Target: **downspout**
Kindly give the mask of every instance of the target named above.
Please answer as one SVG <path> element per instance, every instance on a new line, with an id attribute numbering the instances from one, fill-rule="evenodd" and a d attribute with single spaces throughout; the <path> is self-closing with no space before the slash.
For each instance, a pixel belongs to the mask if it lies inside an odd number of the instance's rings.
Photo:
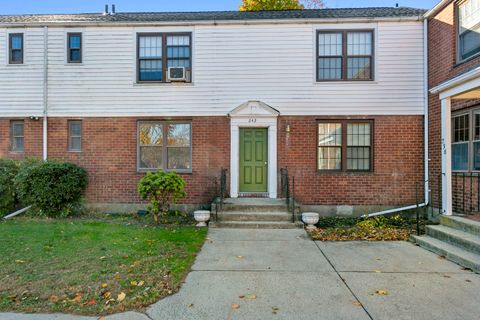
<path id="1" fill-rule="evenodd" d="M 428 141 L 429 135 L 429 129 L 428 98 L 428 19 L 424 17 L 423 24 L 423 63 L 424 61 L 423 71 L 424 103 L 424 202 L 417 205 L 413 205 L 397 208 L 382 211 L 373 213 L 366 215 L 361 216 L 363 217 L 370 217 L 388 214 L 427 206 L 429 202 L 429 192 L 430 194 L 429 185 L 429 145 Z"/>
<path id="2" fill-rule="evenodd" d="M 430 186 L 429 169 L 429 108 L 429 99 L 428 76 L 429 66 L 428 59 L 428 18 L 424 16 L 423 25 L 424 23 L 423 34 L 424 72 L 424 172 L 425 181 L 424 190 L 424 202 L 427 206 L 429 203 Z"/>
<path id="3" fill-rule="evenodd" d="M 43 161 L 47 160 L 48 156 L 48 118 L 47 120 L 48 114 L 48 26 L 44 26 L 44 45 L 43 80 Z"/>

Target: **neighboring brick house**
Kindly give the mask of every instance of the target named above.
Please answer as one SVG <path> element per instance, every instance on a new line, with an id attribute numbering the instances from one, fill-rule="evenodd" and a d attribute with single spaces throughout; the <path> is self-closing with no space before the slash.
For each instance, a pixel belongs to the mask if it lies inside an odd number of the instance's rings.
<path id="1" fill-rule="evenodd" d="M 414 205 L 418 197 L 423 202 L 424 164 L 424 119 L 426 92 L 423 10 L 408 8 L 359 8 L 264 12 L 132 13 L 59 15 L 0 16 L 0 152 L 0 157 L 19 158 L 30 156 L 66 159 L 85 167 L 90 175 L 86 198 L 89 203 L 111 211 L 126 210 L 141 204 L 136 187 L 144 172 L 160 168 L 178 171 L 187 181 L 186 204 L 201 205 L 210 203 L 216 194 L 221 167 L 228 169 L 228 190 L 231 197 L 254 196 L 281 197 L 280 169 L 288 167 L 290 178 L 295 178 L 295 195 L 300 204 L 312 206 L 325 213 L 344 214 L 371 212 L 378 209 Z"/>
<path id="2" fill-rule="evenodd" d="M 480 0 L 469 0 L 457 1 L 442 1 L 425 15 L 428 21 L 429 57 L 429 139 L 428 143 L 429 153 L 429 172 L 432 204 L 447 214 L 475 212 L 480 211 L 479 182 L 477 175 L 480 170 L 480 146 L 477 141 L 480 137 Z"/>

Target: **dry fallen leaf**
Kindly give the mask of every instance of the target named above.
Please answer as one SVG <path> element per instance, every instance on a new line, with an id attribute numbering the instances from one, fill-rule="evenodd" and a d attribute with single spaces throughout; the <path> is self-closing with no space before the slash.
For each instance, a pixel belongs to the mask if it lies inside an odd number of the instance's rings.
<path id="1" fill-rule="evenodd" d="M 121 302 L 125 299 L 126 295 L 124 292 L 120 292 L 122 293 L 118 294 L 117 298 L 117 302 Z"/>
<path id="2" fill-rule="evenodd" d="M 240 305 L 238 304 L 232 304 L 231 307 L 233 309 L 239 309 L 240 307 Z"/>
<path id="3" fill-rule="evenodd" d="M 388 295 L 388 292 L 385 290 L 376 290 L 375 293 L 379 295 Z"/>
<path id="4" fill-rule="evenodd" d="M 358 301 L 353 301 L 353 304 L 357 306 L 361 306 L 361 303 Z"/>
<path id="5" fill-rule="evenodd" d="M 243 297 L 246 299 L 255 299 L 258 297 L 254 294 L 248 294 Z"/>
<path id="6" fill-rule="evenodd" d="M 143 286 L 145 282 L 143 281 L 139 281 L 138 284 L 138 286 Z"/>
<path id="7" fill-rule="evenodd" d="M 109 285 L 106 283 L 102 283 L 101 286 L 103 288 L 105 288 Z"/>
<path id="8" fill-rule="evenodd" d="M 58 296 L 54 295 L 51 295 L 48 299 L 49 301 L 55 303 L 59 301 L 59 300 Z"/>
<path id="9" fill-rule="evenodd" d="M 473 282 L 471 280 L 467 279 L 466 278 L 465 282 Z"/>
<path id="10" fill-rule="evenodd" d="M 133 286 L 137 286 L 138 285 L 137 281 L 130 281 L 130 284 Z"/>
<path id="11" fill-rule="evenodd" d="M 239 256 L 241 255 L 237 256 L 238 259 L 243 259 L 243 256 Z"/>
<path id="12" fill-rule="evenodd" d="M 22 264 L 26 262 L 25 261 L 18 259 L 14 261 L 18 264 Z"/>
<path id="13" fill-rule="evenodd" d="M 77 293 L 75 297 L 69 301 L 76 303 L 77 303 L 81 302 L 82 298 L 82 296 L 81 295 Z"/>
<path id="14" fill-rule="evenodd" d="M 381 273 L 381 271 L 379 270 L 372 270 L 376 273 Z"/>
<path id="15" fill-rule="evenodd" d="M 107 291 L 102 294 L 103 298 L 107 300 L 111 298 L 111 294 L 112 295 L 110 291 Z"/>

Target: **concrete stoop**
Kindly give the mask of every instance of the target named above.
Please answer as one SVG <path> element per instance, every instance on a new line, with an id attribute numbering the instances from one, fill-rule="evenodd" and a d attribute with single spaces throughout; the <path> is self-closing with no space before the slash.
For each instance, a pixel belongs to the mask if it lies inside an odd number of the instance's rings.
<path id="1" fill-rule="evenodd" d="M 477 273 L 480 273 L 480 222 L 474 221 L 459 217 L 442 216 L 440 220 L 441 225 L 428 225 L 426 228 L 426 235 L 422 236 L 412 236 L 417 244 L 426 249 L 442 256 L 456 263 Z"/>
<path id="2" fill-rule="evenodd" d="M 209 226 L 215 228 L 232 228 L 255 229 L 284 229 L 303 228 L 303 223 L 298 220 L 298 215 L 296 215 L 295 222 L 292 221 L 292 213 L 288 211 L 285 199 L 251 198 L 238 198 L 234 199 L 226 199 L 221 209 L 218 213 L 218 220 L 210 223 Z M 299 212 L 298 206 L 295 212 Z"/>

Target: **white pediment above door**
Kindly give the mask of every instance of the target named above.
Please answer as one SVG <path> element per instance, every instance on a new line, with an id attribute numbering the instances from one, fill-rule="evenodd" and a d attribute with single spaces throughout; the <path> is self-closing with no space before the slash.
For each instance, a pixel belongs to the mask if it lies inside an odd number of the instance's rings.
<path id="1" fill-rule="evenodd" d="M 254 100 L 250 100 L 240 105 L 231 111 L 228 115 L 230 117 L 248 117 L 252 116 L 265 117 L 277 117 L 280 113 L 279 111 L 270 106 L 263 102 Z"/>

